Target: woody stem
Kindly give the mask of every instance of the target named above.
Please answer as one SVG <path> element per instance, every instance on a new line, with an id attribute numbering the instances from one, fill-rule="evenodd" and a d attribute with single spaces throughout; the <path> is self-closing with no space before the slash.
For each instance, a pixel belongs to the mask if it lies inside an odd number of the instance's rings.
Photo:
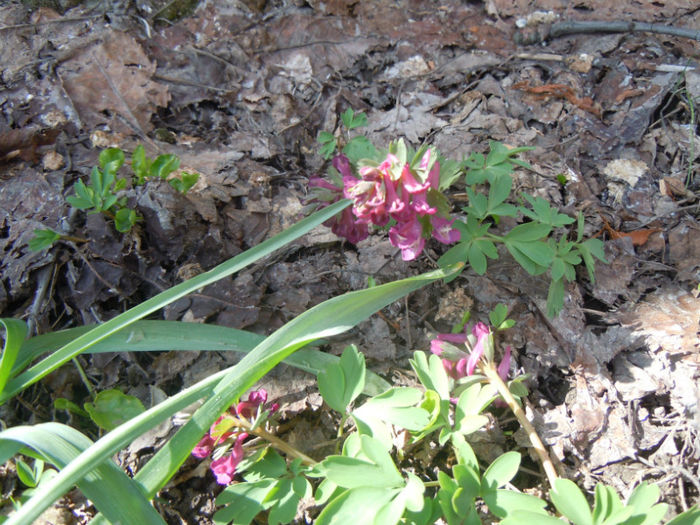
<path id="1" fill-rule="evenodd" d="M 489 381 L 496 389 L 527 433 L 530 441 L 539 459 L 551 487 L 554 487 L 554 483 L 558 477 L 557 473 L 545 447 L 539 437 L 534 427 L 527 418 L 525 412 L 509 390 L 507 386 L 498 374 L 494 364 L 490 362 L 482 362 L 480 368 Z"/>
<path id="2" fill-rule="evenodd" d="M 257 427 L 253 430 L 251 423 L 247 420 L 243 418 L 237 418 L 237 426 L 244 428 L 247 431 L 258 436 L 266 441 L 289 457 L 296 458 L 300 458 L 304 463 L 312 466 L 318 463 L 316 461 L 290 445 L 276 436 L 266 431 L 261 427 Z"/>

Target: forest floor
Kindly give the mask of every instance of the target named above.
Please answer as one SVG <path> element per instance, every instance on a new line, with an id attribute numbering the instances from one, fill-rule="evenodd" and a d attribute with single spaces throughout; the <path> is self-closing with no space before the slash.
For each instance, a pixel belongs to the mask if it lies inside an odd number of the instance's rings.
<path id="1" fill-rule="evenodd" d="M 641 480 L 658 483 L 674 514 L 695 504 L 700 496 L 698 386 L 700 301 L 700 128 L 700 42 L 680 36 L 626 31 L 546 35 L 551 24 L 573 21 L 638 21 L 690 29 L 700 28 L 700 11 L 695 0 L 647 2 L 489 0 L 485 2 L 452 0 L 278 0 L 202 1 L 182 17 L 172 10 L 185 2 L 102 2 L 61 11 L 14 2 L 0 7 L 0 315 L 28 320 L 34 334 L 108 320 L 129 307 L 270 237 L 299 220 L 310 177 L 327 169 L 316 139 L 320 131 L 334 132 L 345 108 L 367 113 L 369 126 L 357 130 L 379 146 L 402 136 L 413 148 L 427 142 L 455 160 L 488 150 L 489 141 L 535 148 L 521 155 L 534 169 L 514 172 L 515 190 L 544 197 L 568 214 L 585 213 L 586 235 L 604 238 L 608 264 L 598 264 L 594 284 L 583 273 L 568 288 L 563 312 L 555 320 L 546 317 L 547 280 L 527 275 L 505 252 L 483 277 L 468 269 L 451 284 L 435 284 L 415 293 L 326 347 L 335 354 L 352 341 L 365 353 L 370 368 L 392 381 L 410 381 L 408 357 L 469 311 L 481 321 L 497 303 L 506 303 L 517 326 L 501 339 L 513 347 L 516 366 L 531 375 L 528 413 L 561 469 L 589 491 L 600 480 L 626 495 Z M 310 307 L 341 293 L 366 287 L 370 276 L 380 283 L 430 270 L 445 247 L 428 243 L 427 256 L 406 263 L 384 235 L 375 235 L 353 247 L 322 228 L 255 266 L 167 307 L 161 318 L 213 323 L 268 334 Z M 65 200 L 76 180 L 89 174 L 102 147 L 117 146 L 129 152 L 142 143 L 149 155 L 172 152 L 182 158 L 182 169 L 201 174 L 196 186 L 184 197 L 164 182 L 153 182 L 126 193 L 145 220 L 128 235 L 119 234 L 102 215 L 72 211 Z M 97 390 L 119 387 L 147 405 L 231 364 L 236 358 L 219 351 L 83 355 L 79 361 Z M 282 406 L 286 439 L 313 456 L 313 445 L 334 437 L 312 377 L 282 366 L 261 383 Z M 82 405 L 89 395 L 76 367 L 67 364 L 2 408 L 0 416 L 8 426 L 67 418 L 52 402 L 60 396 Z M 218 485 L 193 459 L 161 494 L 158 506 L 170 523 L 211 523 Z M 493 424 L 473 438 L 473 445 L 486 463 L 524 441 Z M 173 429 L 168 425 L 119 454 L 122 464 L 136 471 Z M 53 522 L 82 523 L 94 510 L 74 491 L 54 509 Z M 60 243 L 36 253 L 26 246 L 36 228 L 52 228 L 90 241 Z M 15 478 L 4 471 L 2 498 L 18 490 Z"/>

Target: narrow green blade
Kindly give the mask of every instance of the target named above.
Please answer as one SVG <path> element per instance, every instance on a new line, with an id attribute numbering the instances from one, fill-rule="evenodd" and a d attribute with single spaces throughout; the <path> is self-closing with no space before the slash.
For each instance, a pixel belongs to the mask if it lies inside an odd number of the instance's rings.
<path id="1" fill-rule="evenodd" d="M 107 459 L 76 483 L 85 496 L 92 501 L 101 513 L 113 523 L 131 523 L 165 525 L 164 521 L 149 502 L 139 484 L 130 478 L 109 459 Z M 89 438 L 71 427 L 57 423 L 45 423 L 37 425 L 13 427 L 0 433 L 0 464 L 5 462 L 22 447 L 28 447 L 39 453 L 45 460 L 60 469 L 72 461 L 82 452 L 93 444 Z"/>

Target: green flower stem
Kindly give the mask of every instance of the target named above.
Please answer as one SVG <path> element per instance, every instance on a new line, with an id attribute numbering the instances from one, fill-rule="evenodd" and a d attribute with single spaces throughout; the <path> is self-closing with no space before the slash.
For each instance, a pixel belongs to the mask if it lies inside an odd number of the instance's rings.
<path id="1" fill-rule="evenodd" d="M 68 235 L 60 235 L 60 240 L 78 243 L 85 243 L 89 242 L 89 239 Z"/>
<path id="2" fill-rule="evenodd" d="M 522 408 L 512 394 L 505 383 L 498 374 L 496 368 L 492 362 L 487 362 L 482 361 L 479 367 L 488 380 L 496 389 L 513 413 L 527 433 L 531 443 L 536 452 L 548 479 L 550 486 L 555 487 L 554 483 L 558 479 L 558 475 L 548 454 L 534 427 L 527 418 Z"/>
<path id="3" fill-rule="evenodd" d="M 266 441 L 289 457 L 301 459 L 303 463 L 312 466 L 316 465 L 317 461 L 304 454 L 300 451 L 279 438 L 260 427 L 253 429 L 251 422 L 243 418 L 236 418 L 235 421 L 236 421 L 235 425 L 246 430 L 246 431 L 259 437 Z"/>

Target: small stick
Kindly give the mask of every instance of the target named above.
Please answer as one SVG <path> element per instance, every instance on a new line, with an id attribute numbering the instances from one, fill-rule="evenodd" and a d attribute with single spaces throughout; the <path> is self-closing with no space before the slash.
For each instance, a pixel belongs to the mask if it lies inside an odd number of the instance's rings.
<path id="1" fill-rule="evenodd" d="M 557 473 L 544 445 L 540 439 L 534 427 L 527 418 L 525 413 L 511 393 L 507 386 L 499 376 L 493 363 L 488 362 L 486 363 L 481 363 L 480 368 L 489 381 L 497 390 L 527 433 L 533 448 L 537 454 L 547 477 L 551 488 L 554 484 L 558 477 Z"/>
<path id="2" fill-rule="evenodd" d="M 554 23 L 550 26 L 531 32 L 517 31 L 514 36 L 514 41 L 518 44 L 529 45 L 539 43 L 549 39 L 571 34 L 606 33 L 625 33 L 646 32 L 680 37 L 700 41 L 700 30 L 673 27 L 664 25 L 630 21 L 567 21 Z"/>

